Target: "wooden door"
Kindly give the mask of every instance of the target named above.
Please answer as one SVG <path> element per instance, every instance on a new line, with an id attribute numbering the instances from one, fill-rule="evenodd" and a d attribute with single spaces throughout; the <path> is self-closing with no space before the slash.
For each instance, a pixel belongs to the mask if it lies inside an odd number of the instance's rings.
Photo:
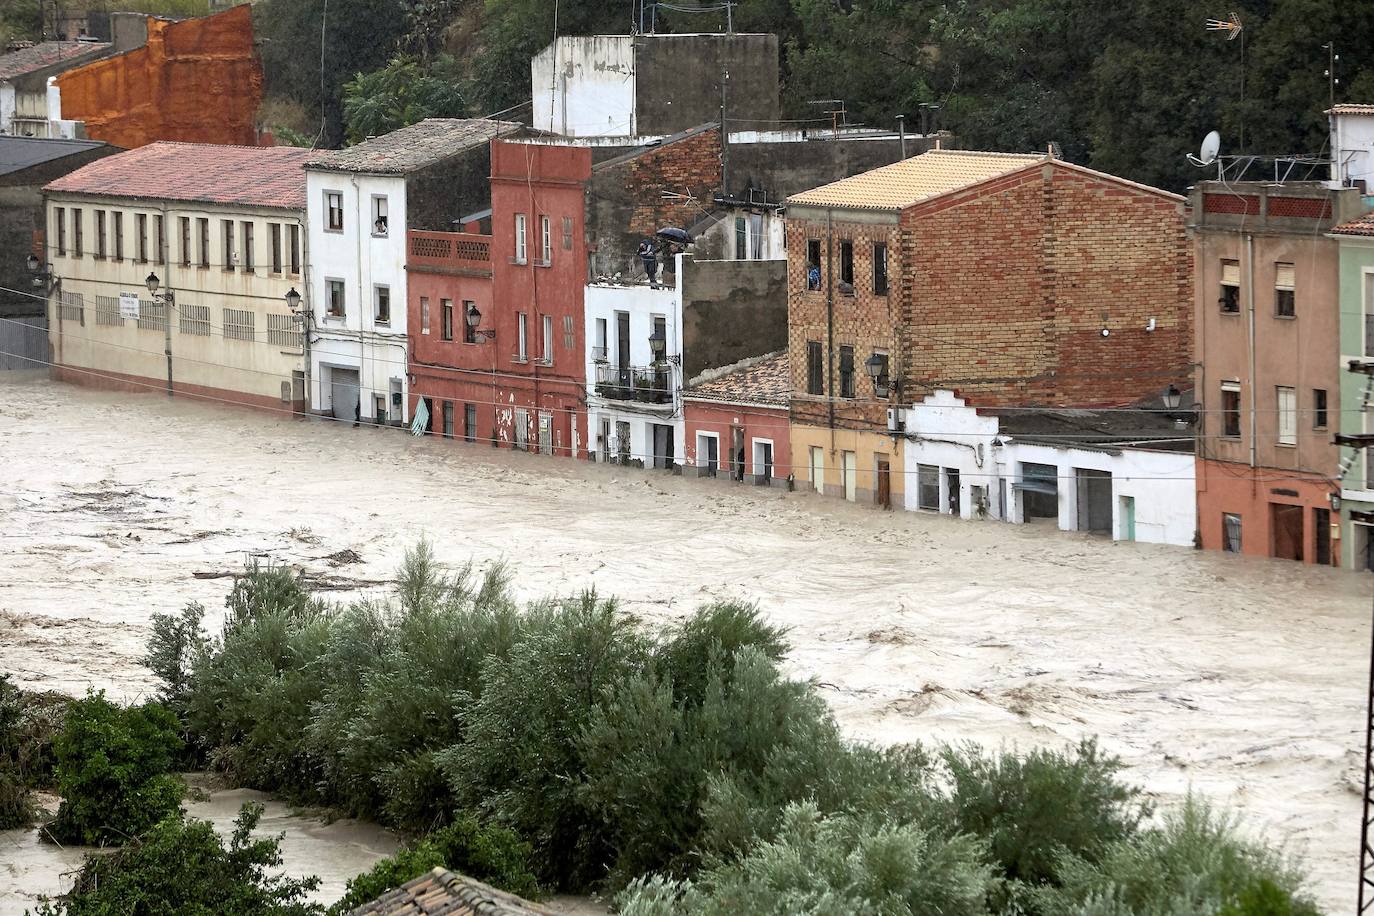
<path id="1" fill-rule="evenodd" d="M 891 509 L 890 478 L 890 468 L 889 461 L 885 458 L 877 458 L 877 481 L 876 504 L 885 509 Z"/>

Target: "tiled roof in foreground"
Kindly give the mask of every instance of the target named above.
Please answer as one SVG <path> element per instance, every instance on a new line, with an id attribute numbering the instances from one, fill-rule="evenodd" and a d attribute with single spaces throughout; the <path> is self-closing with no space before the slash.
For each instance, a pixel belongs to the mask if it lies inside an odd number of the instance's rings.
<path id="1" fill-rule="evenodd" d="M 370 174 L 404 174 L 445 160 L 472 148 L 488 144 L 491 140 L 520 131 L 524 125 L 513 122 L 484 119 L 435 119 L 424 120 L 344 149 L 317 151 L 309 158 L 308 167 L 312 169 Z"/>
<path id="2" fill-rule="evenodd" d="M 1332 228 L 1330 232 L 1334 234 L 1342 235 L 1374 237 L 1374 211 L 1367 213 Z"/>
<path id="3" fill-rule="evenodd" d="M 99 160 L 48 184 L 46 191 L 156 200 L 170 200 L 302 210 L 305 206 L 305 173 L 302 167 L 312 151 L 293 147 L 252 147 L 172 142 L 158 142 Z"/>
<path id="4" fill-rule="evenodd" d="M 787 353 L 783 351 L 763 357 L 743 361 L 739 366 L 685 390 L 684 397 L 691 399 L 787 407 L 790 391 L 789 361 Z"/>
<path id="5" fill-rule="evenodd" d="M 787 200 L 788 205 L 802 205 L 867 209 L 899 210 L 923 200 L 976 184 L 1048 159 L 1045 154 L 1020 154 L 955 150 L 931 150 L 919 155 L 790 196 Z"/>
<path id="6" fill-rule="evenodd" d="M 551 916 L 550 912 L 514 895 L 501 891 L 470 878 L 436 867 L 429 872 L 353 910 L 351 916 Z"/>

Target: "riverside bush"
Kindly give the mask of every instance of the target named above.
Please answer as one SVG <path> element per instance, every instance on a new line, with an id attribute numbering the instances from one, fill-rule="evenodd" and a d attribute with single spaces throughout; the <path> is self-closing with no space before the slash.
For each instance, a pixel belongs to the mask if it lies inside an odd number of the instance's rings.
<path id="1" fill-rule="evenodd" d="M 262 812 L 261 806 L 245 805 L 239 814 L 227 847 L 208 821 L 184 819 L 179 812 L 160 821 L 145 834 L 111 855 L 88 855 L 71 892 L 58 900 L 42 902 L 36 916 L 116 916 L 133 913 L 142 916 L 323 916 L 323 907 L 306 901 L 307 895 L 318 887 L 318 878 L 290 879 L 273 873 L 281 863 L 280 837 L 250 838 Z"/>
<path id="2" fill-rule="evenodd" d="M 0 830 L 28 826 L 39 814 L 32 802 L 32 790 L 36 788 L 52 788 L 55 778 L 56 755 L 54 745 L 72 700 L 68 696 L 54 692 L 32 692 L 22 690 L 13 684 L 8 674 L 0 674 Z"/>
<path id="3" fill-rule="evenodd" d="M 177 720 L 168 709 L 154 702 L 123 708 L 107 700 L 100 691 L 72 703 L 55 745 L 57 789 L 62 799 L 56 818 L 45 831 L 58 842 L 85 845 L 118 845 L 141 833 L 167 816 L 178 811 L 185 785 L 171 771 L 176 756 L 182 749 Z"/>

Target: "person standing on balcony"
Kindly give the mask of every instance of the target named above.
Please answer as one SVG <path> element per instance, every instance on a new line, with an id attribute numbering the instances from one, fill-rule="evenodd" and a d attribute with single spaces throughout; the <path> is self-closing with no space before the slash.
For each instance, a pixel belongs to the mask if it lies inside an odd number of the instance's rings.
<path id="1" fill-rule="evenodd" d="M 652 240 L 647 238 L 638 246 L 637 253 L 643 264 L 645 272 L 651 285 L 655 285 L 658 266 L 656 246 Z"/>

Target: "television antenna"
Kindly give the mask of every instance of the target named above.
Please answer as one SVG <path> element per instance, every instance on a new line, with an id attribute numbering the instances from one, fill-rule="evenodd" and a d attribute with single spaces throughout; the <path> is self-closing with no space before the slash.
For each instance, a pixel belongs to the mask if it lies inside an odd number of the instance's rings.
<path id="1" fill-rule="evenodd" d="M 1233 11 L 1227 19 L 1205 19 L 1205 29 L 1209 32 L 1225 32 L 1228 43 L 1240 37 L 1240 85 L 1239 98 L 1241 110 L 1241 117 L 1239 135 L 1239 147 L 1243 150 L 1245 146 L 1244 123 L 1245 90 L 1246 76 L 1246 60 L 1244 30 L 1238 13 Z"/>
<path id="2" fill-rule="evenodd" d="M 1206 31 L 1224 31 L 1228 33 L 1227 40 L 1233 40 L 1242 34 L 1243 28 L 1238 13 L 1232 12 L 1227 19 L 1207 19 L 1205 25 Z"/>

